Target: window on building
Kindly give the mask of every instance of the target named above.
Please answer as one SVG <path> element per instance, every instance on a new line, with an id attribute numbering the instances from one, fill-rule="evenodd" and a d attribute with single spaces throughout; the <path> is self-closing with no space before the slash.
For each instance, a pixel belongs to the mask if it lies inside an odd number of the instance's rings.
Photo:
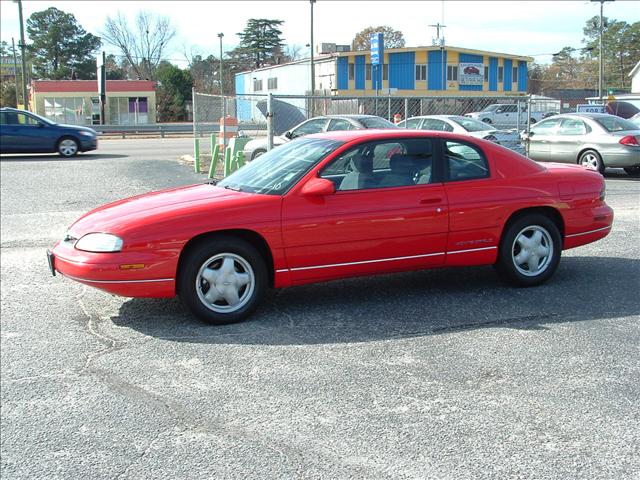
<path id="1" fill-rule="evenodd" d="M 518 81 L 518 69 L 517 67 L 513 67 L 512 72 L 512 81 L 513 83 L 517 83 Z"/>
<path id="2" fill-rule="evenodd" d="M 503 82 L 504 72 L 504 68 L 503 66 L 499 66 L 498 69 L 498 82 Z"/>
<path id="3" fill-rule="evenodd" d="M 383 80 L 386 81 L 388 80 L 388 64 L 384 64 L 382 70 L 382 72 Z"/>
<path id="4" fill-rule="evenodd" d="M 427 78 L 427 68 L 426 64 L 417 64 L 415 67 L 415 80 L 422 81 L 426 80 Z"/>
<path id="5" fill-rule="evenodd" d="M 254 78 L 253 81 L 253 91 L 262 91 L 262 82 L 261 78 L 260 80 Z"/>
<path id="6" fill-rule="evenodd" d="M 490 67 L 486 66 L 484 68 L 484 82 L 488 82 L 489 80 L 489 68 Z"/>
<path id="7" fill-rule="evenodd" d="M 371 80 L 372 78 L 372 65 L 370 64 L 366 64 L 365 67 L 365 80 Z"/>
<path id="8" fill-rule="evenodd" d="M 275 78 L 269 78 L 268 81 L 268 90 L 272 90 L 277 89 L 277 77 L 273 77 Z"/>
<path id="9" fill-rule="evenodd" d="M 355 64 L 351 63 L 349 63 L 348 66 L 348 79 L 350 80 L 354 80 L 355 76 Z"/>
<path id="10" fill-rule="evenodd" d="M 44 116 L 49 119 L 57 123 L 81 125 L 90 123 L 90 117 L 89 108 L 85 108 L 83 97 L 69 97 L 65 98 L 55 97 L 44 97 Z"/>
<path id="11" fill-rule="evenodd" d="M 450 65 L 448 66 L 447 67 L 447 80 L 450 81 L 458 81 L 458 66 L 456 65 Z"/>

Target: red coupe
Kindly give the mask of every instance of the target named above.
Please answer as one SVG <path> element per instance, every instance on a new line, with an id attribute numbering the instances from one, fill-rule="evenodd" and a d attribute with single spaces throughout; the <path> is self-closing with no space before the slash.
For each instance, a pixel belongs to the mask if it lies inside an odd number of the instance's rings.
<path id="1" fill-rule="evenodd" d="M 494 265 L 501 276 L 515 285 L 532 286 L 546 281 L 557 268 L 562 251 L 604 238 L 610 232 L 614 211 L 604 202 L 605 187 L 602 175 L 577 165 L 539 164 L 494 143 L 447 132 L 376 130 L 335 132 L 308 136 L 272 150 L 216 184 L 206 183 L 137 196 L 100 207 L 76 221 L 48 255 L 51 270 L 76 281 L 120 295 L 132 297 L 171 297 L 177 294 L 197 317 L 217 325 L 245 319 L 257 306 L 269 286 L 277 288 L 348 277 L 447 266 Z"/>

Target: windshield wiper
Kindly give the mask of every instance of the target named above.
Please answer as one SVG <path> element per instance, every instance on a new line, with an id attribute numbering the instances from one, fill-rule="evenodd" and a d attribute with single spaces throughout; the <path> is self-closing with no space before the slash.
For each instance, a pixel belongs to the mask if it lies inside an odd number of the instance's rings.
<path id="1" fill-rule="evenodd" d="M 239 191 L 238 192 L 242 191 L 240 186 L 238 185 L 231 185 L 227 184 L 223 186 L 223 188 L 235 191 Z"/>
<path id="2" fill-rule="evenodd" d="M 204 183 L 206 184 L 215 185 L 220 181 L 216 179 L 206 179 Z"/>

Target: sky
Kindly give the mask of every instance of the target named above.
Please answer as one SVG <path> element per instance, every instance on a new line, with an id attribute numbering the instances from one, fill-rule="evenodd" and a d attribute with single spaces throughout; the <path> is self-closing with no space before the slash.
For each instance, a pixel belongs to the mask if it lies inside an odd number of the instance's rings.
<path id="1" fill-rule="evenodd" d="M 533 56 L 537 62 L 548 63 L 553 53 L 566 46 L 581 48 L 583 35 L 582 29 L 587 19 L 599 14 L 599 3 L 587 0 L 567 1 L 410 1 L 390 0 L 382 1 L 318 0 L 314 7 L 314 35 L 316 44 L 323 42 L 350 44 L 355 34 L 369 26 L 388 25 L 403 32 L 407 46 L 431 45 L 436 30 L 430 24 L 445 23 L 444 34 L 447 45 L 504 53 Z M 132 20 L 140 9 L 169 17 L 178 31 L 166 55 L 180 66 L 186 66 L 185 52 L 218 55 L 219 47 L 218 32 L 224 33 L 223 50 L 233 49 L 238 43 L 237 33 L 243 30 L 249 18 L 264 18 L 285 20 L 281 28 L 285 44 L 297 44 L 308 54 L 310 18 L 310 4 L 308 0 L 272 1 L 124 1 L 88 0 L 66 1 L 22 0 L 25 20 L 34 12 L 53 6 L 75 16 L 84 29 L 99 36 L 106 17 L 121 12 Z M 19 38 L 18 5 L 10 0 L 0 0 L 0 38 L 11 44 L 11 37 Z M 640 1 L 618 0 L 605 3 L 604 16 L 631 23 L 640 21 Z M 106 53 L 119 53 L 113 47 L 105 46 Z"/>

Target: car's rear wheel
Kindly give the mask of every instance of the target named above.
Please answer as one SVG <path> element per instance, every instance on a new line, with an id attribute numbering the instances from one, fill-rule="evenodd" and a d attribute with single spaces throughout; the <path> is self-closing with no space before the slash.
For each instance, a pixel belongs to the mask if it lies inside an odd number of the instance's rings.
<path id="1" fill-rule="evenodd" d="M 64 157 L 71 157 L 76 155 L 79 150 L 79 146 L 77 140 L 71 137 L 64 137 L 59 140 L 57 147 L 57 150 L 60 155 Z"/>
<path id="2" fill-rule="evenodd" d="M 640 166 L 635 166 L 633 167 L 628 167 L 624 168 L 624 170 L 627 174 L 631 176 L 636 177 L 640 176 Z"/>
<path id="3" fill-rule="evenodd" d="M 594 150 L 586 150 L 579 156 L 578 163 L 589 168 L 596 170 L 602 174 L 604 173 L 605 166 L 603 161 L 599 153 Z"/>
<path id="4" fill-rule="evenodd" d="M 495 266 L 500 276 L 509 282 L 518 286 L 534 286 L 543 283 L 553 275 L 560 261 L 562 245 L 561 236 L 557 227 L 552 220 L 541 214 L 529 214 L 516 220 L 508 225 L 501 240 L 498 260 Z"/>
<path id="5" fill-rule="evenodd" d="M 489 118 L 485 118 L 481 120 L 483 121 L 482 122 L 489 124 L 492 124 L 492 120 Z"/>
<path id="6" fill-rule="evenodd" d="M 530 120 L 530 124 L 532 125 L 536 123 L 537 122 L 535 118 L 531 117 Z"/>
<path id="7" fill-rule="evenodd" d="M 266 153 L 266 150 L 262 149 L 258 149 L 254 151 L 251 157 L 251 160 L 253 160 Z"/>
<path id="8" fill-rule="evenodd" d="M 484 137 L 484 140 L 490 141 L 496 143 L 498 143 L 497 138 L 493 135 L 488 135 Z"/>
<path id="9" fill-rule="evenodd" d="M 178 292 L 181 299 L 193 314 L 205 322 L 218 325 L 233 323 L 243 320 L 255 310 L 263 296 L 268 283 L 267 270 L 264 259 L 252 245 L 241 239 L 232 237 L 220 237 L 198 243 L 185 253 L 186 257 L 181 262 L 181 267 L 178 273 Z"/>

